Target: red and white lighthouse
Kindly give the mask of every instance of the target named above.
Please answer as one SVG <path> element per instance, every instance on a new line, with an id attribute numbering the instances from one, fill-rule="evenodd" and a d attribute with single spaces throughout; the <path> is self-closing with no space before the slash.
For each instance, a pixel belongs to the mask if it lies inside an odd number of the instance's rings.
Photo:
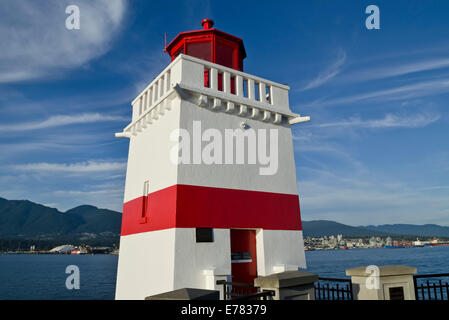
<path id="1" fill-rule="evenodd" d="M 116 137 L 129 137 L 130 141 L 125 191 L 116 292 L 116 299 L 143 299 L 148 296 L 183 288 L 216 289 L 216 280 L 223 279 L 251 283 L 255 277 L 306 267 L 291 129 L 291 125 L 310 120 L 290 111 L 288 96 L 289 87 L 243 72 L 243 64 L 246 54 L 242 39 L 213 28 L 213 20 L 205 19 L 201 30 L 180 33 L 165 49 L 173 61 L 132 101 L 132 122 Z"/>

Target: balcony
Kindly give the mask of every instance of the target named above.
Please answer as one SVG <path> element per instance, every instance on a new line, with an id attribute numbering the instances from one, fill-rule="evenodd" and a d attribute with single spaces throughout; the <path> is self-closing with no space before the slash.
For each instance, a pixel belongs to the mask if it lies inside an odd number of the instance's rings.
<path id="1" fill-rule="evenodd" d="M 228 113 L 234 113 L 240 116 L 276 124 L 286 123 L 290 125 L 311 120 L 309 117 L 303 117 L 290 111 L 288 96 L 289 87 L 281 84 L 203 60 L 186 55 L 181 54 L 152 81 L 132 102 L 133 115 L 132 121 L 121 133 L 117 133 L 116 137 L 130 137 L 137 134 L 162 116 L 171 108 L 171 104 L 167 102 L 167 98 L 177 95 L 183 98 L 187 96 L 194 99 L 199 107 L 210 108 Z"/>

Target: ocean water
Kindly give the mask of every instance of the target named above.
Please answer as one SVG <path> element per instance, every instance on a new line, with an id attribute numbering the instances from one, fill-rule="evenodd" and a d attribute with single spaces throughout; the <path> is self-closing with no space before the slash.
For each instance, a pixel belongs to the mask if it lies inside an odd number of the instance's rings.
<path id="1" fill-rule="evenodd" d="M 0 254 L 0 299 L 114 299 L 118 256 L 114 255 L 12 255 Z M 319 276 L 345 278 L 345 270 L 351 268 L 363 265 L 401 265 L 416 266 L 420 274 L 433 273 L 449 273 L 449 247 L 426 247 L 422 248 L 390 249 L 385 248 L 373 249 L 329 250 L 305 252 L 308 266 L 307 271 L 319 274 Z M 65 285 L 66 279 L 69 275 L 65 272 L 67 265 L 77 265 L 80 271 L 80 290 L 68 290 Z"/>
<path id="2" fill-rule="evenodd" d="M 118 256 L 114 255 L 41 255 L 11 254 L 0 254 L 0 299 L 58 299 L 62 300 L 75 299 L 114 299 Z M 74 265 L 78 266 L 80 273 L 80 290 L 68 290 L 66 287 L 66 280 L 69 275 L 65 273 L 66 269 L 70 265 Z"/>
<path id="3" fill-rule="evenodd" d="M 315 273 L 323 277 L 346 278 L 345 270 L 360 266 L 375 265 L 379 266 L 384 265 L 405 265 L 417 268 L 418 274 L 449 273 L 449 246 L 444 247 L 427 247 L 405 248 L 397 248 L 393 249 L 385 248 L 354 249 L 346 250 L 323 250 L 306 252 L 307 270 L 309 272 Z"/>

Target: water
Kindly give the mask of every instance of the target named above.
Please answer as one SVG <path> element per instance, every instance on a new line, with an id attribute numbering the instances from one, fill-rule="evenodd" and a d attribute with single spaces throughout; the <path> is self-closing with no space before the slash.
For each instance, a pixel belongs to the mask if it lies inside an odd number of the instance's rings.
<path id="1" fill-rule="evenodd" d="M 0 299 L 110 299 L 114 299 L 118 256 L 114 255 L 14 255 L 0 254 Z M 68 290 L 65 285 L 66 279 L 69 275 L 65 273 L 67 265 L 75 265 L 79 267 L 80 273 L 80 290 Z"/>
<path id="2" fill-rule="evenodd" d="M 312 251 L 306 252 L 307 268 L 308 272 L 316 273 L 320 276 L 324 277 L 347 278 L 344 270 L 364 265 L 405 265 L 417 268 L 418 274 L 445 273 L 449 273 L 449 246 L 444 247 L 432 247 L 398 248 L 394 249 L 384 248 L 355 249 L 347 250 L 328 250 Z"/>
<path id="3" fill-rule="evenodd" d="M 114 255 L 0 255 L 0 299 L 114 299 L 118 256 Z M 308 266 L 307 271 L 316 273 L 323 277 L 345 277 L 345 270 L 351 268 L 363 265 L 405 265 L 417 267 L 420 274 L 433 273 L 449 273 L 449 247 L 426 247 L 422 248 L 392 249 L 383 248 L 375 249 L 331 250 L 305 252 Z M 68 276 L 65 272 L 67 265 L 77 265 L 80 270 L 80 290 L 66 290 L 65 281 Z"/>

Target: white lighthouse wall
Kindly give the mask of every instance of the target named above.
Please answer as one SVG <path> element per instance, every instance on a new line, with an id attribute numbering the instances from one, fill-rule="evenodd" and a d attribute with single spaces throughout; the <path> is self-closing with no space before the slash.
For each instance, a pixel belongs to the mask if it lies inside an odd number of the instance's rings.
<path id="1" fill-rule="evenodd" d="M 177 184 L 177 165 L 170 160 L 170 151 L 177 142 L 170 140 L 170 133 L 179 127 L 180 111 L 180 100 L 174 93 L 172 99 L 167 99 L 166 103 L 171 103 L 171 110 L 168 110 L 150 125 L 135 136 L 130 137 L 130 142 L 126 177 L 124 203 L 143 196 L 143 186 L 145 181 L 149 180 L 150 193 Z"/>
<path id="2" fill-rule="evenodd" d="M 174 278 L 174 264 L 176 229 L 166 229 L 157 231 L 133 234 L 133 235 L 122 236 L 120 240 L 120 252 L 118 264 L 116 291 L 116 299 L 123 300 L 141 300 L 148 296 L 173 290 Z"/>
<path id="3" fill-rule="evenodd" d="M 215 289 L 207 283 L 208 275 L 212 274 L 217 277 L 223 276 L 225 277 L 231 275 L 230 233 L 230 229 L 214 229 L 214 241 L 209 243 L 197 243 L 196 240 L 195 228 L 176 228 L 176 236 L 174 270 L 174 289 L 187 288 L 194 288 Z"/>
<path id="4" fill-rule="evenodd" d="M 141 299 L 154 294 L 173 290 L 174 259 L 175 241 L 175 229 L 162 230 L 121 236 L 120 241 L 120 249 L 117 278 L 116 299 Z M 130 141 L 125 188 L 124 203 L 143 196 L 143 190 L 144 182 L 149 180 L 149 193 L 177 184 L 177 165 L 172 163 L 169 158 L 170 150 L 176 143 L 168 138 L 173 130 L 179 127 L 180 107 L 180 101 L 175 94 L 167 103 L 171 103 L 171 109 L 136 135 L 131 137 Z"/>
<path id="5" fill-rule="evenodd" d="M 223 188 L 291 194 L 298 195 L 296 176 L 291 129 L 287 126 L 282 126 L 270 123 L 238 116 L 236 111 L 232 113 L 226 113 L 222 110 L 216 111 L 206 108 L 202 108 L 187 100 L 181 100 L 181 114 L 180 127 L 189 131 L 192 140 L 193 138 L 193 121 L 201 121 L 201 130 L 216 129 L 220 131 L 223 138 L 223 149 L 224 145 L 225 129 L 240 129 L 241 122 L 246 122 L 253 130 L 264 129 L 278 129 L 278 171 L 273 175 L 261 175 L 259 169 L 267 165 L 255 164 L 247 164 L 247 154 L 245 154 L 245 164 L 199 164 L 192 165 L 186 164 L 180 164 L 178 170 L 178 183 L 182 184 Z M 203 142 L 202 147 L 206 146 L 209 142 Z M 234 162 L 236 150 L 234 142 Z M 269 131 L 267 131 L 267 140 L 269 140 Z M 225 155 L 225 150 L 223 150 L 223 163 Z M 245 142 L 245 150 L 247 150 L 247 142 Z"/>
<path id="6" fill-rule="evenodd" d="M 195 236 L 195 228 L 173 228 L 162 230 L 135 234 L 121 237 L 119 262 L 118 267 L 116 294 L 116 299 L 124 300 L 141 300 L 149 296 L 183 288 L 202 288 L 215 289 L 215 279 L 225 278 L 231 274 L 230 239 L 230 229 L 214 229 L 214 242 L 208 243 L 196 243 Z M 212 273 L 214 280 L 207 282 Z"/>
<path id="7" fill-rule="evenodd" d="M 282 271 L 297 270 L 297 268 L 306 268 L 306 263 L 303 238 L 303 232 L 294 230 L 269 230 L 259 229 L 256 234 L 257 271 L 259 276 L 264 276 Z"/>

